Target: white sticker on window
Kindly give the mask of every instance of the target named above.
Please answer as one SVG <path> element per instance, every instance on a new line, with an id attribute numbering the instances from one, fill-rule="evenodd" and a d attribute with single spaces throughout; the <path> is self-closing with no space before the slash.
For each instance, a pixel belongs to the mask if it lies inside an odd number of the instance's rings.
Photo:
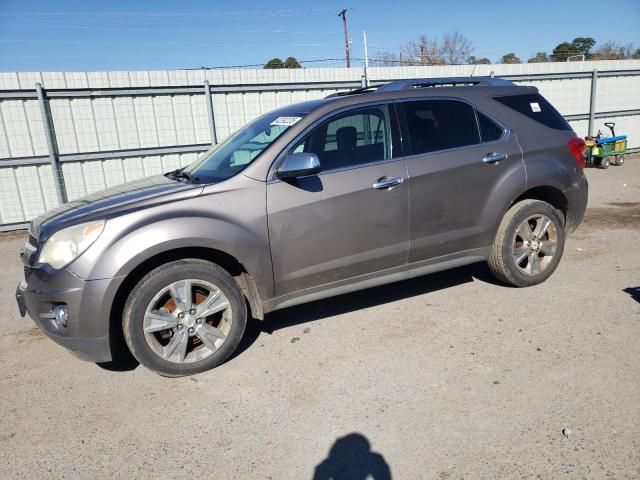
<path id="1" fill-rule="evenodd" d="M 291 126 L 298 122 L 302 117 L 289 116 L 287 117 L 279 117 L 270 124 L 271 125 L 278 125 Z"/>
<path id="2" fill-rule="evenodd" d="M 541 110 L 540 106 L 538 102 L 532 102 L 531 101 L 530 106 L 533 112 L 541 112 Z"/>

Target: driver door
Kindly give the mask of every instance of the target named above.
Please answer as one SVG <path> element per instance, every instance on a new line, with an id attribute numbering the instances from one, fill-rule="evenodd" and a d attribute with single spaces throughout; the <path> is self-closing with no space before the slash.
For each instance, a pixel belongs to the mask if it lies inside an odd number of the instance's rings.
<path id="1" fill-rule="evenodd" d="M 267 184 L 267 209 L 274 278 L 277 297 L 307 290 L 340 285 L 368 279 L 383 271 L 407 264 L 409 248 L 409 228 L 407 170 L 404 160 L 394 160 L 394 145 L 399 145 L 395 113 L 388 104 L 350 109 L 322 122 L 293 146 L 289 152 L 310 152 L 318 155 L 322 169 L 319 174 L 285 181 L 274 179 Z"/>

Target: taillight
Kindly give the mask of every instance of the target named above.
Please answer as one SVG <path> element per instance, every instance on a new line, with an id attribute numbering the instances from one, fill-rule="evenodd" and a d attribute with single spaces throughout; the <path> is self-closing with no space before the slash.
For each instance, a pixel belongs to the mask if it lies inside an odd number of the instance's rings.
<path id="1" fill-rule="evenodd" d="M 584 156 L 585 145 L 585 141 L 581 138 L 576 136 L 570 138 L 568 142 L 568 146 L 576 160 L 581 168 L 585 168 L 586 163 L 586 159 Z"/>

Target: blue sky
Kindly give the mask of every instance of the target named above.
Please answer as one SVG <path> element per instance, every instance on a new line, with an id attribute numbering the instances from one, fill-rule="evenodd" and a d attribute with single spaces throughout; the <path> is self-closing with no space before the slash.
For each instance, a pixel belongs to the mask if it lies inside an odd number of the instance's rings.
<path id="1" fill-rule="evenodd" d="M 609 40 L 640 45 L 640 0 L 523 1 L 513 0 L 452 0 L 445 2 L 426 0 L 398 0 L 393 2 L 349 0 L 320 2 L 282 0 L 277 2 L 244 1 L 224 2 L 197 0 L 109 0 L 0 0 L 0 71 L 77 71 L 166 69 L 261 64 L 273 57 L 294 56 L 301 60 L 340 59 L 344 57 L 342 26 L 337 14 L 341 8 L 348 8 L 349 33 L 353 43 L 352 56 L 363 58 L 362 31 L 367 30 L 371 57 L 382 50 L 397 50 L 399 46 L 422 33 L 437 37 L 448 31 L 458 31 L 473 41 L 476 56 L 497 60 L 505 53 L 513 51 L 524 60 L 538 51 L 550 51 L 560 42 L 579 36 L 592 36 L 600 43 Z M 305 66 L 343 66 L 340 60 L 305 64 Z M 608 20 L 611 26 L 606 34 L 600 19 Z"/>

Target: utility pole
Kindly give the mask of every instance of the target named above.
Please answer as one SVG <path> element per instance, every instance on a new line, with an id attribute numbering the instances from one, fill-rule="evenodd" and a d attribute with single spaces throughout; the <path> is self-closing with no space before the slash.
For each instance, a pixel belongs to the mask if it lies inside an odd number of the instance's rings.
<path id="1" fill-rule="evenodd" d="M 369 87 L 368 69 L 369 65 L 368 58 L 368 53 L 367 36 L 366 31 L 363 31 L 364 51 L 364 57 L 365 55 L 364 64 L 364 79 L 365 87 Z"/>
<path id="2" fill-rule="evenodd" d="M 346 17 L 347 9 L 343 9 L 337 16 L 342 17 L 343 23 L 344 36 L 345 46 L 345 51 L 346 67 L 350 69 L 350 49 L 348 33 L 347 28 L 347 21 Z"/>

